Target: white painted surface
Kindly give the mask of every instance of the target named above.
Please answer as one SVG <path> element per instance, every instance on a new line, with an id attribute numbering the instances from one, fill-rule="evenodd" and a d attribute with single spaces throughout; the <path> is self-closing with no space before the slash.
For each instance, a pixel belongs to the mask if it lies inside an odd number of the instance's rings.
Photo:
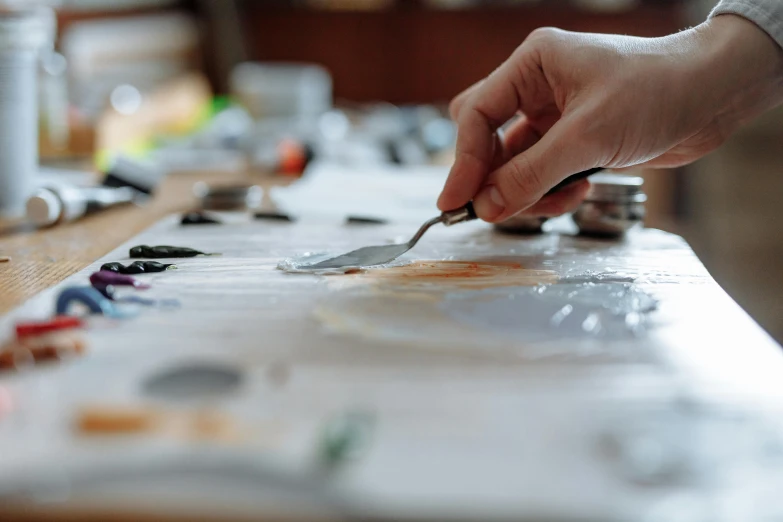
<path id="1" fill-rule="evenodd" d="M 166 219 L 63 284 L 82 286 L 102 262 L 126 260 L 128 247 L 138 244 L 173 244 L 225 255 L 177 261 L 180 270 L 142 277 L 154 286 L 146 295 L 181 299 L 181 310 L 147 311 L 125 323 L 96 320 L 89 334 L 90 353 L 79 361 L 0 379 L 16 399 L 18 411 L 0 422 L 0 492 L 29 478 L 37 483 L 48 476 L 50 494 L 62 494 L 56 479 L 76 469 L 105 470 L 159 464 L 166 458 L 279 468 L 297 477 L 311 477 L 315 447 L 326 419 L 356 408 L 376 413 L 376 432 L 367 455 L 327 482 L 300 480 L 301 490 L 286 488 L 293 501 L 269 480 L 240 480 L 225 471 L 179 473 L 120 482 L 102 481 L 72 491 L 71 502 L 120 508 L 139 504 L 165 511 L 259 515 L 285 508 L 307 513 L 368 513 L 397 519 L 418 518 L 501 520 L 775 520 L 783 511 L 775 492 L 783 485 L 783 421 L 783 357 L 779 349 L 719 287 L 680 238 L 654 230 L 640 231 L 621 244 L 554 234 L 524 238 L 497 235 L 481 222 L 433 229 L 405 259 L 513 259 L 530 269 L 554 270 L 563 278 L 598 273 L 631 278 L 660 301 L 644 336 L 610 341 L 599 337 L 565 338 L 555 328 L 546 342 L 515 341 L 463 325 L 444 323 L 441 337 L 417 330 L 423 315 L 433 309 L 420 303 L 403 306 L 386 292 L 343 276 L 323 277 L 283 273 L 274 268 L 281 258 L 309 251 L 344 251 L 413 233 L 428 208 L 400 214 L 405 199 L 382 193 L 354 201 L 352 210 L 393 218 L 392 225 L 346 227 L 341 205 L 331 206 L 328 184 L 318 177 L 308 191 L 322 200 L 300 205 L 297 224 L 250 220 L 244 215 L 224 214 L 225 226 L 179 227 L 176 216 Z M 76 435 L 71 424 L 80 405 L 150 405 L 175 411 L 199 407 L 220 408 L 253 434 L 240 443 L 225 447 L 161 436 L 96 439 Z M 141 394 L 141 380 L 158 370 L 194 360 L 235 364 L 246 373 L 241 392 L 227 399 L 182 404 L 154 401 Z M 332 322 L 327 329 L 317 311 L 345 312 L 342 306 L 356 296 L 388 313 L 400 336 Z M 0 322 L 4 334 L 18 317 L 44 317 L 52 311 L 56 288 L 38 296 Z M 289 368 L 290 380 L 279 386 L 269 377 L 270 369 L 281 364 Z M 610 455 L 611 441 L 626 445 L 637 464 Z M 356 181 L 339 186 L 351 194 L 371 193 Z M 432 287 L 432 294 L 459 293 L 460 289 Z"/>

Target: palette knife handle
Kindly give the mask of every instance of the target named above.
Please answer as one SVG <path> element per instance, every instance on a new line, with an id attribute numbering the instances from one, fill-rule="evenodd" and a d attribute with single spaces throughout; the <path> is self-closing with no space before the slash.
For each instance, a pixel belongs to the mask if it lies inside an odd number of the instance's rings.
<path id="1" fill-rule="evenodd" d="M 464 206 L 455 210 L 444 212 L 442 214 L 440 220 L 444 225 L 449 226 L 464 222 L 475 220 L 477 217 L 472 201 Z M 550 195 L 571 184 L 603 170 L 603 168 L 594 168 L 570 176 L 566 178 L 550 190 L 545 196 Z"/>
<path id="2" fill-rule="evenodd" d="M 460 223 L 474 220 L 478 218 L 473 205 L 472 201 L 464 206 L 454 210 L 443 212 L 439 220 L 446 226 L 451 226 Z"/>

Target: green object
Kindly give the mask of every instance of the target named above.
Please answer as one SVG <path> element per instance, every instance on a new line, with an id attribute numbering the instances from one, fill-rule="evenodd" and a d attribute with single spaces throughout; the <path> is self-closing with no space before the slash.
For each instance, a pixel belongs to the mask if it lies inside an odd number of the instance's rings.
<path id="1" fill-rule="evenodd" d="M 211 110 L 210 116 L 214 117 L 216 115 L 222 112 L 227 109 L 231 108 L 234 104 L 230 97 L 226 96 L 215 96 L 212 101 Z"/>
<path id="2" fill-rule="evenodd" d="M 362 456 L 369 445 L 374 427 L 375 419 L 373 414 L 365 412 L 349 412 L 330 420 L 326 426 L 320 444 L 319 456 L 322 463 L 328 467 L 332 467 L 350 460 L 354 460 Z"/>
<path id="3" fill-rule="evenodd" d="M 189 258 L 203 255 L 205 256 L 218 255 L 220 254 L 208 254 L 200 251 L 185 247 L 165 246 L 156 246 L 140 245 L 130 249 L 129 254 L 130 258 L 150 258 L 154 259 L 167 258 Z"/>
<path id="4" fill-rule="evenodd" d="M 136 275 L 146 273 L 156 273 L 165 271 L 171 269 L 177 269 L 176 265 L 170 264 L 163 264 L 151 261 L 138 261 L 126 266 L 118 262 L 107 263 L 101 266 L 101 270 L 128 275 Z"/>

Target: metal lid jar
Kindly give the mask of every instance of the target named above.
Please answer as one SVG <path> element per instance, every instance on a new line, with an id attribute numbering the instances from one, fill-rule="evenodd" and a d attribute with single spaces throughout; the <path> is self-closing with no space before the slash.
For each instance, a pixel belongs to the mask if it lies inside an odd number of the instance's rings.
<path id="1" fill-rule="evenodd" d="M 642 224 L 645 216 L 645 204 L 647 197 L 642 190 L 644 180 L 640 177 L 620 174 L 597 174 L 590 177 L 591 187 L 584 201 L 573 215 L 574 221 L 579 228 L 581 234 L 609 237 L 621 237 L 628 231 Z"/>

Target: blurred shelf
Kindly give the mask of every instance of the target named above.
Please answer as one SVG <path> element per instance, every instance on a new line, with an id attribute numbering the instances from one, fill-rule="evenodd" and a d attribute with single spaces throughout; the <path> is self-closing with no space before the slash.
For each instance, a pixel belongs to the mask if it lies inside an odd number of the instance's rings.
<path id="1" fill-rule="evenodd" d="M 314 62 L 327 67 L 333 75 L 335 95 L 340 98 L 358 101 L 386 100 L 395 103 L 423 103 L 447 101 L 457 93 L 488 74 L 508 57 L 530 32 L 539 27 L 552 26 L 574 31 L 624 34 L 649 37 L 671 34 L 688 25 L 685 6 L 682 2 L 649 2 L 629 11 L 607 13 L 581 10 L 567 4 L 541 3 L 526 6 L 485 8 L 473 10 L 438 10 L 417 8 L 414 2 L 383 12 L 327 11 L 286 7 L 275 2 L 244 2 L 242 6 L 250 58 L 255 60 L 272 61 Z"/>
<path id="2" fill-rule="evenodd" d="M 114 13 L 123 11 L 167 7 L 173 6 L 181 3 L 181 0 L 62 0 L 58 11 L 71 13 L 100 12 L 109 12 Z"/>
<path id="3" fill-rule="evenodd" d="M 626 13 L 642 8 L 667 8 L 694 3 L 696 0 L 569 0 L 496 0 L 473 2 L 469 1 L 431 0 L 269 0 L 265 1 L 239 0 L 239 4 L 259 10 L 283 10 L 350 13 L 383 13 L 407 11 L 461 12 L 494 11 L 541 9 L 549 11 L 576 12 L 607 14 Z"/>
<path id="4" fill-rule="evenodd" d="M 56 9 L 58 24 L 57 29 L 61 37 L 72 24 L 87 21 L 109 19 L 118 19 L 176 11 L 180 6 L 187 6 L 188 2 L 181 0 L 144 0 L 139 2 L 123 1 L 114 2 L 106 1 L 89 1 L 78 4 L 66 2 Z"/>

